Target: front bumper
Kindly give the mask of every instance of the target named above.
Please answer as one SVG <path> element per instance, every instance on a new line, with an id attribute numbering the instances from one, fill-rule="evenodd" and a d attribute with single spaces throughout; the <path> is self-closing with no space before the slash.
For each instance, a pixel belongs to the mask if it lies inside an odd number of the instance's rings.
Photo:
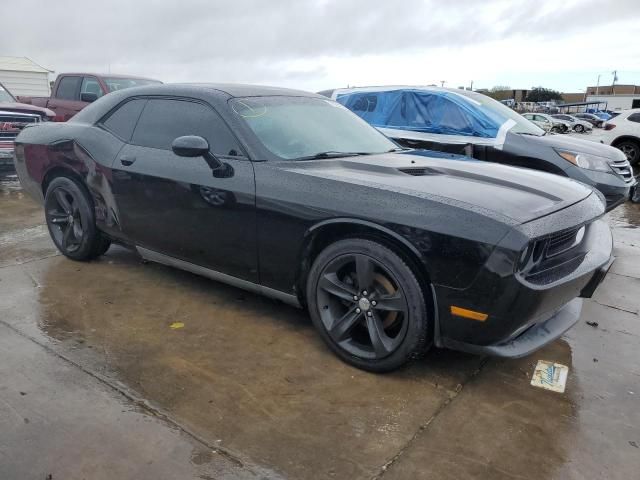
<path id="1" fill-rule="evenodd" d="M 434 285 L 438 311 L 435 345 L 471 352 L 505 356 L 522 356 L 554 340 L 575 323 L 580 313 L 578 297 L 590 297 L 603 279 L 613 260 L 612 254 L 613 246 L 611 231 L 603 219 L 588 221 L 590 207 L 601 215 L 602 205 L 595 195 L 585 206 L 579 204 L 521 227 L 530 229 L 526 236 L 537 243 L 552 232 L 558 224 L 577 229 L 582 225 L 586 227 L 581 242 L 562 253 L 545 258 L 539 269 L 514 272 L 514 264 L 518 262 L 522 244 L 510 243 L 518 234 L 509 234 L 493 252 L 473 281 L 463 290 Z M 486 319 L 476 320 L 455 315 L 451 311 L 452 306 L 486 314 Z M 573 224 L 569 223 L 571 218 L 575 219 Z"/>
<path id="2" fill-rule="evenodd" d="M 591 186 L 599 191 L 605 197 L 606 203 L 606 212 L 610 211 L 629 199 L 631 190 L 636 183 L 635 180 L 628 182 L 614 173 L 595 171 L 572 166 L 565 173 L 571 178 L 582 182 Z"/>
<path id="3" fill-rule="evenodd" d="M 448 348 L 475 354 L 481 354 L 509 358 L 519 358 L 530 354 L 557 339 L 574 325 L 579 320 L 582 307 L 582 298 L 590 298 L 605 277 L 615 258 L 611 257 L 607 263 L 595 271 L 590 279 L 580 292 L 580 298 L 573 299 L 555 311 L 550 316 L 544 315 L 536 319 L 523 331 L 506 340 L 495 344 L 485 345 L 475 345 L 444 338 L 442 344 Z"/>
<path id="4" fill-rule="evenodd" d="M 0 144 L 0 167 L 14 166 L 13 165 L 14 148 L 13 143 L 9 146 L 5 144 Z"/>
<path id="5" fill-rule="evenodd" d="M 565 305 L 548 318 L 540 321 L 513 339 L 497 344 L 483 346 L 460 342 L 449 339 L 443 339 L 443 345 L 448 348 L 469 353 L 509 358 L 518 358 L 532 353 L 558 338 L 576 323 L 580 316 L 582 305 L 582 299 L 576 298 Z"/>

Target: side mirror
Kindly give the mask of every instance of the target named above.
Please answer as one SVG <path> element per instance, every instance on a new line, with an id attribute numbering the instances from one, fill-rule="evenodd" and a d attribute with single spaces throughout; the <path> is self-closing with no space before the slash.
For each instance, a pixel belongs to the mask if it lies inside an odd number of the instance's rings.
<path id="1" fill-rule="evenodd" d="M 172 150 L 177 156 L 186 157 L 198 157 L 203 156 L 209 152 L 209 144 L 205 138 L 198 136 L 183 136 L 175 139 L 172 144 Z"/>
<path id="2" fill-rule="evenodd" d="M 80 97 L 81 101 L 90 103 L 95 101 L 98 99 L 98 95 L 96 93 L 92 93 L 84 92 L 86 93 L 81 93 Z"/>
<path id="3" fill-rule="evenodd" d="M 176 138 L 172 143 L 172 150 L 177 156 L 186 157 L 203 157 L 213 172 L 215 176 L 225 177 L 230 175 L 230 166 L 222 162 L 211 153 L 208 141 L 202 137 L 198 136 L 189 135 Z"/>

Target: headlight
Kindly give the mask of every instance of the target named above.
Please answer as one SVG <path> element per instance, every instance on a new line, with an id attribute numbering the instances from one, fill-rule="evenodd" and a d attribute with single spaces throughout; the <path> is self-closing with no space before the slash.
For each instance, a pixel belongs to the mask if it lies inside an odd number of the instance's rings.
<path id="1" fill-rule="evenodd" d="M 592 170 L 610 172 L 609 161 L 607 158 L 585 153 L 581 153 L 562 150 L 555 150 L 559 155 L 566 160 L 582 168 Z"/>

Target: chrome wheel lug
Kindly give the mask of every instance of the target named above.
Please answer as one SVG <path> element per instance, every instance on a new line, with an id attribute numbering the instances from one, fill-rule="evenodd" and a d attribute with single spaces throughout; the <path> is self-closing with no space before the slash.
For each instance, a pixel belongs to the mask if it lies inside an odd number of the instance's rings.
<path id="1" fill-rule="evenodd" d="M 367 314 L 367 316 L 371 317 L 372 316 L 372 312 L 370 311 L 368 311 Z"/>
<path id="2" fill-rule="evenodd" d="M 361 309 L 360 308 L 356 308 L 356 313 L 361 313 Z"/>
<path id="3" fill-rule="evenodd" d="M 371 303 L 371 305 L 375 307 L 377 304 L 377 303 L 374 299 Z"/>
<path id="4" fill-rule="evenodd" d="M 362 292 L 363 297 L 364 296 L 367 296 L 368 294 L 368 293 L 366 290 Z"/>
<path id="5" fill-rule="evenodd" d="M 356 295 L 354 295 L 353 298 L 354 301 L 358 301 L 359 297 Z"/>

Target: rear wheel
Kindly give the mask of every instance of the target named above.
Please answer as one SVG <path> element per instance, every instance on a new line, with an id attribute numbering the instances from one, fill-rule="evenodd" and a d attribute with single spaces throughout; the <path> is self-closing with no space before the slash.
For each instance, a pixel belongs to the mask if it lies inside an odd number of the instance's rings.
<path id="1" fill-rule="evenodd" d="M 329 347 L 343 360 L 359 368 L 376 372 L 390 371 L 423 354 L 426 350 L 429 338 L 428 313 L 424 293 L 414 273 L 402 258 L 388 248 L 374 241 L 362 239 L 345 239 L 332 244 L 319 254 L 310 271 L 307 286 L 307 298 L 310 314 L 314 324 Z"/>
<path id="2" fill-rule="evenodd" d="M 575 131 L 579 133 L 583 133 L 584 131 L 584 126 L 580 124 L 577 124 L 574 128 Z"/>
<path id="3" fill-rule="evenodd" d="M 640 143 L 632 140 L 624 140 L 616 144 L 615 147 L 621 150 L 626 156 L 630 163 L 633 165 L 637 164 L 640 157 Z"/>
<path id="4" fill-rule="evenodd" d="M 45 217 L 52 240 L 61 253 L 74 260 L 89 260 L 104 254 L 110 246 L 110 241 L 96 228 L 93 204 L 88 193 L 82 185 L 67 177 L 57 177 L 48 186 L 45 197 Z"/>

